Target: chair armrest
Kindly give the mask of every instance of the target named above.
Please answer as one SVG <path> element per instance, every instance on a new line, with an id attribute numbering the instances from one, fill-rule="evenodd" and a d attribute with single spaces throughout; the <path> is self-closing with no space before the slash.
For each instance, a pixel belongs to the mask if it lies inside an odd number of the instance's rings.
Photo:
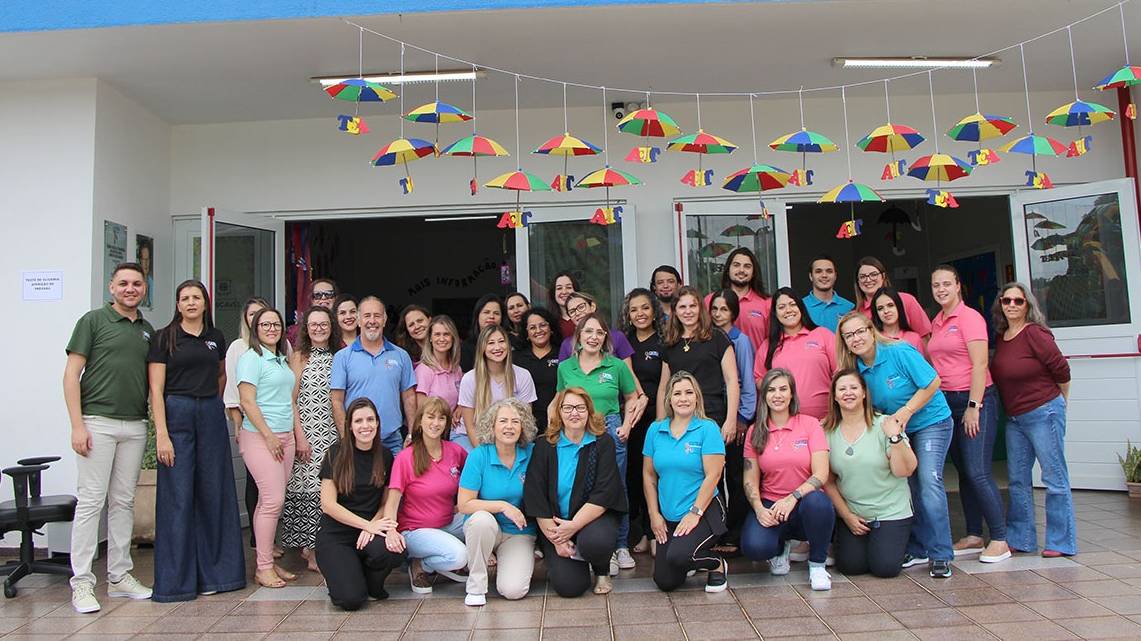
<path id="1" fill-rule="evenodd" d="M 62 460 L 60 456 L 44 456 L 40 457 L 34 457 L 17 460 L 18 465 L 23 466 L 29 466 L 44 465 Z"/>
<path id="2" fill-rule="evenodd" d="M 23 510 L 28 507 L 29 497 L 29 484 L 35 485 L 36 491 L 32 496 L 38 496 L 39 476 L 42 471 L 47 469 L 48 465 L 29 465 L 4 468 L 1 473 L 11 476 L 13 480 L 15 504 L 18 510 Z"/>
<path id="3" fill-rule="evenodd" d="M 23 465 L 5 468 L 0 471 L 4 474 L 11 476 L 15 480 L 22 478 L 26 479 L 28 477 L 48 469 L 48 465 L 39 464 L 34 465 Z"/>

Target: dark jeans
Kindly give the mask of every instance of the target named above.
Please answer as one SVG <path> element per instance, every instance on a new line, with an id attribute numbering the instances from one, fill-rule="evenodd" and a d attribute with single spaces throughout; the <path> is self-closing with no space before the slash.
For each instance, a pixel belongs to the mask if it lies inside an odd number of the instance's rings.
<path id="1" fill-rule="evenodd" d="M 983 405 L 979 412 L 979 433 L 972 439 L 965 434 L 963 419 L 969 397 L 969 391 L 944 392 L 954 420 L 954 430 L 949 455 L 959 473 L 960 481 L 960 497 L 963 507 L 968 535 L 981 537 L 983 533 L 983 520 L 985 519 L 992 540 L 1006 541 L 1006 528 L 1005 511 L 1000 493 L 992 475 L 993 451 L 997 433 L 998 396 L 995 388 L 992 384 L 986 388 L 983 398 Z"/>
<path id="2" fill-rule="evenodd" d="M 615 544 L 619 521 L 616 513 L 608 512 L 580 530 L 574 540 L 578 554 L 584 560 L 575 560 L 560 556 L 556 553 L 553 545 L 542 534 L 538 537 L 546 565 L 548 579 L 552 587 L 560 597 L 567 598 L 579 597 L 591 587 L 590 570 L 593 569 L 596 576 L 609 576 L 610 560 L 616 549 Z"/>
<path id="3" fill-rule="evenodd" d="M 237 499 L 235 493 L 229 434 L 221 397 L 201 398 L 166 396 L 165 403 L 167 430 L 175 452 L 174 466 L 159 464 L 157 476 L 154 591 L 153 600 L 163 602 L 192 600 L 201 592 L 238 590 L 246 586 L 245 567 Z"/>
<path id="4" fill-rule="evenodd" d="M 762 527 L 755 515 L 745 520 L 741 535 L 741 548 L 745 556 L 755 561 L 767 560 L 781 554 L 786 541 L 792 539 L 809 541 L 809 562 L 822 564 L 826 563 L 828 546 L 831 542 L 835 521 L 835 511 L 830 499 L 821 491 L 814 491 L 802 497 L 793 509 L 787 520 L 773 527 Z M 774 501 L 763 500 L 764 507 L 771 507 Z"/>
<path id="5" fill-rule="evenodd" d="M 846 575 L 854 575 L 870 573 L 877 577 L 886 578 L 896 577 L 900 573 L 911 529 L 912 518 L 869 522 L 869 532 L 860 536 L 854 535 L 842 521 L 836 528 L 834 553 L 837 570 Z"/>
<path id="6" fill-rule="evenodd" d="M 673 591 L 683 585 L 690 570 L 715 570 L 719 568 L 722 560 L 719 554 L 712 551 L 718 537 L 724 533 L 724 509 L 721 503 L 720 497 L 716 497 L 710 504 L 705 514 L 694 529 L 688 534 L 679 537 L 672 535 L 679 522 L 667 522 L 667 542 L 658 545 L 654 564 L 653 579 L 658 588 L 664 591 Z"/>
<path id="7" fill-rule="evenodd" d="M 387 549 L 385 537 L 376 536 L 361 550 L 356 549 L 356 542 L 360 531 L 337 524 L 330 527 L 323 523 L 317 534 L 315 552 L 318 566 L 327 584 L 331 602 L 336 606 L 348 611 L 360 609 L 370 596 L 377 599 L 387 598 L 388 594 L 384 588 L 385 580 L 392 570 L 401 566 L 406 560 L 405 553 L 393 553 Z"/>

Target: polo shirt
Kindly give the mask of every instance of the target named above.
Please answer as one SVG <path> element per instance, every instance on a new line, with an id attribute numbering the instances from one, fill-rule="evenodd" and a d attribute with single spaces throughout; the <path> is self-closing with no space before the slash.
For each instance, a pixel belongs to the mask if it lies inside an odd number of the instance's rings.
<path id="1" fill-rule="evenodd" d="M 642 455 L 650 459 L 658 476 L 658 496 L 659 510 L 667 522 L 679 522 L 695 503 L 699 490 L 705 479 L 703 456 L 712 455 L 725 455 L 726 450 L 718 425 L 711 420 L 692 416 L 684 434 L 675 439 L 670 430 L 670 418 L 655 421 L 648 427 Z M 719 490 L 715 489 L 714 496 L 719 495 Z"/>
<path id="2" fill-rule="evenodd" d="M 384 339 L 380 351 L 375 355 L 365 350 L 358 337 L 350 346 L 340 350 L 334 356 L 330 379 L 330 389 L 343 390 L 345 394 L 344 402 L 346 409 L 353 400 L 362 397 L 368 397 L 376 406 L 381 423 L 381 438 L 385 437 L 399 430 L 403 423 L 402 392 L 414 387 L 416 383 L 411 358 L 405 350 Z"/>
<path id="3" fill-rule="evenodd" d="M 534 446 L 530 444 L 516 447 L 516 456 L 511 469 L 507 468 L 500 460 L 494 443 L 486 443 L 475 448 L 470 452 L 460 478 L 460 487 L 467 490 L 477 492 L 477 499 L 492 501 L 504 501 L 522 510 L 525 475 Z M 495 517 L 500 526 L 500 530 L 505 534 L 536 534 L 535 524 L 529 520 L 525 528 L 520 529 L 502 513 L 496 513 Z"/>
<path id="4" fill-rule="evenodd" d="M 620 359 L 629 358 L 635 353 L 627 337 L 621 332 L 612 328 L 609 332 L 612 344 L 613 354 Z M 564 338 L 560 346 L 559 357 L 559 361 L 564 361 L 570 358 L 574 352 L 574 338 L 573 333 Z"/>
<path id="5" fill-rule="evenodd" d="M 109 303 L 87 313 L 78 320 L 66 349 L 66 353 L 81 355 L 87 359 L 80 380 L 82 414 L 122 420 L 141 420 L 146 418 L 148 389 L 146 360 L 154 330 L 139 312 L 135 321 L 122 316 Z"/>
<path id="6" fill-rule="evenodd" d="M 903 312 L 906 316 L 909 327 L 921 336 L 919 337 L 925 337 L 931 333 L 931 323 L 926 312 L 914 296 L 906 292 L 899 292 L 900 297 L 903 304 Z M 872 318 L 871 305 L 871 300 L 867 299 L 860 308 L 860 312 L 870 319 Z"/>
<path id="7" fill-rule="evenodd" d="M 767 337 L 769 316 L 771 309 L 771 298 L 763 296 L 750 289 L 744 296 L 739 296 L 739 315 L 735 324 L 739 328 L 749 337 L 755 352 Z M 705 296 L 703 303 L 707 310 L 712 297 L 712 293 Z"/>
<path id="8" fill-rule="evenodd" d="M 166 328 L 159 332 L 152 342 L 147 358 L 147 363 L 160 363 L 166 365 L 164 394 L 204 398 L 218 397 L 219 363 L 225 360 L 226 352 L 222 349 L 226 342 L 221 331 L 213 327 L 206 329 L 199 335 L 192 335 L 185 331 L 180 323 L 176 326 L 175 348 L 172 356 L 166 338 Z"/>
<path id="9" fill-rule="evenodd" d="M 891 335 L 881 332 L 884 337 L 899 342 L 905 342 L 909 344 L 922 354 L 926 356 L 926 348 L 919 334 L 911 330 L 901 331 L 898 335 Z"/>
<path id="10" fill-rule="evenodd" d="M 529 344 L 514 352 L 512 356 L 512 364 L 528 371 L 531 376 L 537 400 L 533 402 L 532 411 L 541 432 L 547 426 L 547 407 L 556 395 L 557 379 L 557 371 L 559 360 L 553 346 L 548 346 L 547 352 L 541 357 L 536 357 Z"/>
<path id="11" fill-rule="evenodd" d="M 948 315 L 941 310 L 932 321 L 932 333 L 927 345 L 927 354 L 941 379 L 941 389 L 945 391 L 969 391 L 972 368 L 967 343 L 980 340 L 984 345 L 988 344 L 989 333 L 984 319 L 980 313 L 961 301 Z M 986 368 L 986 387 L 993 384 L 990 369 Z"/>
<path id="12" fill-rule="evenodd" d="M 415 453 L 412 447 L 404 448 L 395 458 L 388 486 L 402 494 L 397 517 L 399 531 L 405 531 L 426 528 L 444 528 L 454 517 L 460 475 L 467 457 L 467 452 L 458 444 L 446 440 L 441 442 L 442 448 L 440 461 L 430 461 L 427 471 L 417 477 L 415 471 Z"/>
<path id="13" fill-rule="evenodd" d="M 738 414 L 738 419 L 745 424 L 751 423 L 755 416 L 756 410 L 757 392 L 756 383 L 752 378 L 753 374 L 755 353 L 750 340 L 739 328 L 733 326 L 727 334 L 734 347 L 735 357 L 737 366 L 740 392 Z"/>
<path id="14" fill-rule="evenodd" d="M 866 381 L 874 408 L 883 414 L 893 414 L 909 401 L 916 391 L 929 385 L 937 375 L 935 369 L 908 343 L 877 343 L 874 363 L 868 367 L 860 357 L 856 359 L 857 366 Z M 937 391 L 927 404 L 914 413 L 908 423 L 906 431 L 912 433 L 950 418 L 951 412 L 941 391 Z"/>
<path id="15" fill-rule="evenodd" d="M 272 432 L 283 433 L 293 431 L 293 401 L 292 394 L 296 379 L 284 355 L 277 356 L 263 346 L 260 355 L 252 349 L 243 354 L 238 361 L 237 370 L 238 384 L 247 383 L 256 386 L 256 403 L 261 412 L 266 423 Z M 246 415 L 242 424 L 244 429 L 253 432 L 258 431 Z"/>
<path id="16" fill-rule="evenodd" d="M 562 433 L 556 447 L 556 456 L 558 464 L 557 475 L 557 492 L 559 508 L 562 518 L 569 519 L 575 515 L 570 514 L 570 503 L 580 455 L 583 447 L 597 440 L 596 436 L 589 432 L 585 432 L 580 442 L 576 444 Z"/>
<path id="17" fill-rule="evenodd" d="M 462 372 L 458 367 L 449 371 L 436 370 L 422 362 L 414 367 L 416 386 L 416 392 L 431 397 L 438 397 L 446 401 L 450 409 L 454 410 L 458 404 L 460 382 L 462 378 Z"/>
<path id="18" fill-rule="evenodd" d="M 802 412 L 790 417 L 785 426 L 777 427 L 768 422 L 769 434 L 765 449 L 759 455 L 752 446 L 753 431 L 759 426 L 751 427 L 745 437 L 744 459 L 757 459 L 761 474 L 761 499 L 776 501 L 790 494 L 807 480 L 811 473 L 811 455 L 816 452 L 828 451 L 828 443 L 818 419 Z"/>
<path id="19" fill-rule="evenodd" d="M 675 345 L 665 347 L 662 359 L 669 367 L 671 375 L 680 371 L 687 371 L 694 375 L 702 392 L 705 414 L 719 423 L 723 423 L 727 417 L 727 406 L 726 385 L 721 365 L 725 352 L 733 345 L 727 336 L 721 329 L 713 328 L 711 339 L 704 341 L 680 339 Z M 687 343 L 690 350 L 685 350 Z"/>
<path id="20" fill-rule="evenodd" d="M 820 327 L 826 328 L 833 332 L 837 330 L 838 323 L 840 318 L 855 308 L 854 303 L 834 292 L 830 301 L 825 302 L 817 298 L 813 291 L 806 295 L 802 300 L 813 323 Z"/>
<path id="21" fill-rule="evenodd" d="M 830 471 L 836 476 L 836 486 L 848 507 L 853 513 L 867 520 L 897 520 L 912 517 L 911 496 L 907 478 L 896 477 L 891 471 L 888 455 L 891 446 L 881 426 L 885 417 L 881 414 L 875 417 L 870 428 L 862 433 L 852 444 L 847 441 L 838 427 L 826 434 L 830 449 Z"/>
<path id="22" fill-rule="evenodd" d="M 772 367 L 788 369 L 795 380 L 800 412 L 822 420 L 830 407 L 831 378 L 837 367 L 835 351 L 836 339 L 833 332 L 821 326 L 809 331 L 803 327 L 797 334 L 791 336 L 782 332 L 780 341 L 772 360 Z M 764 364 L 769 344 L 766 340 L 757 355 L 757 359 L 752 375 L 758 383 L 768 371 Z"/>
<path id="23" fill-rule="evenodd" d="M 580 387 L 585 390 L 593 402 L 595 410 L 601 416 L 616 415 L 620 413 L 621 400 L 628 394 L 633 393 L 636 389 L 636 384 L 632 373 L 626 363 L 612 355 L 605 355 L 601 363 L 588 373 L 583 371 L 578 357 L 562 361 L 558 367 L 557 389 L 562 390 L 568 387 Z"/>

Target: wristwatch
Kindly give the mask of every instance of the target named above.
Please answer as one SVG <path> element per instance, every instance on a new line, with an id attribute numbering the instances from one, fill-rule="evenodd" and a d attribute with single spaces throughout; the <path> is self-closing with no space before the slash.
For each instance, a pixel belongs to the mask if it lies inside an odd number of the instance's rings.
<path id="1" fill-rule="evenodd" d="M 794 489 L 792 493 L 791 494 L 792 497 L 798 501 L 801 500 L 802 496 L 803 496 L 799 490 L 800 489 Z"/>
<path id="2" fill-rule="evenodd" d="M 690 507 L 689 512 L 699 517 L 703 516 L 703 511 L 695 505 Z"/>
<path id="3" fill-rule="evenodd" d="M 983 406 L 983 401 L 968 400 L 967 407 L 977 409 Z"/>
<path id="4" fill-rule="evenodd" d="M 902 432 L 895 435 L 891 436 L 887 439 L 889 444 L 894 445 L 906 440 L 906 436 Z"/>

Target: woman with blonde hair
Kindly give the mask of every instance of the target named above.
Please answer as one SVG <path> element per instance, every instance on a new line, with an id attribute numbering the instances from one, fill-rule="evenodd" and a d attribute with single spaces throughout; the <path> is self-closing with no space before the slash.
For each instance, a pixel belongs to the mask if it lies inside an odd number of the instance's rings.
<path id="1" fill-rule="evenodd" d="M 474 369 L 465 373 L 460 381 L 458 404 L 461 421 L 453 430 L 452 439 L 470 452 L 476 441 L 469 437 L 467 431 L 491 404 L 495 401 L 510 397 L 528 404 L 533 403 L 537 398 L 533 380 L 528 371 L 513 364 L 509 332 L 501 325 L 492 325 L 481 330 L 477 343 Z"/>
<path id="2" fill-rule="evenodd" d="M 427 328 L 427 339 L 421 354 L 420 363 L 415 367 L 416 391 L 418 404 L 430 397 L 437 397 L 442 399 L 448 404 L 450 412 L 454 412 L 458 404 L 460 383 L 463 375 L 460 365 L 460 341 L 457 327 L 448 315 L 438 315 L 431 318 Z"/>

